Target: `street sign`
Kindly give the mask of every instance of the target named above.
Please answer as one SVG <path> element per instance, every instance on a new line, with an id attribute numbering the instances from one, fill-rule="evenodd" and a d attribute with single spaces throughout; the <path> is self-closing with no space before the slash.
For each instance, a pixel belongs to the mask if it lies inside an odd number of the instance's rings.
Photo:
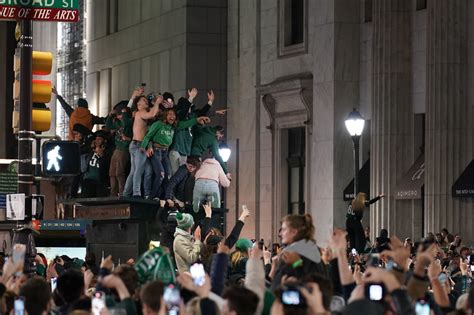
<path id="1" fill-rule="evenodd" d="M 79 11 L 78 13 L 79 5 L 78 0 L 0 0 L 0 20 L 26 20 L 49 21 L 77 22 L 79 18 Z"/>

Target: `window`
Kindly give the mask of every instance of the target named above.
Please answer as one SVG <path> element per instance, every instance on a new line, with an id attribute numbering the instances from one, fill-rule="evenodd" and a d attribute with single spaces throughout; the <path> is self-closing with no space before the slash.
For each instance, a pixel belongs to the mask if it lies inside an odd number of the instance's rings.
<path id="1" fill-rule="evenodd" d="M 364 23 L 372 22 L 372 0 L 365 0 L 364 5 Z"/>
<path id="2" fill-rule="evenodd" d="M 294 128 L 288 129 L 288 155 L 287 159 L 288 171 L 288 214 L 305 214 L 305 156 L 305 127 L 300 127 L 298 128 Z"/>
<path id="3" fill-rule="evenodd" d="M 306 53 L 307 49 L 307 0 L 279 0 L 279 24 L 278 31 L 279 53 L 280 57 L 303 53 Z"/>
<path id="4" fill-rule="evenodd" d="M 423 10 L 427 8 L 427 0 L 416 0 L 416 8 L 417 12 L 419 10 Z"/>

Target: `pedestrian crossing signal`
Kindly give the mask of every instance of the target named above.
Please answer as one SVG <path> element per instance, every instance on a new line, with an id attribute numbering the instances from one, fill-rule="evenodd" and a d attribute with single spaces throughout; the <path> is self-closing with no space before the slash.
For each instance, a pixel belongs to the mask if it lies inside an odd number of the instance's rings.
<path id="1" fill-rule="evenodd" d="M 72 141 L 58 141 L 54 140 L 45 142 L 42 147 L 42 160 L 43 176 L 74 176 L 80 173 L 81 166 L 80 155 L 80 146 L 78 142 Z"/>

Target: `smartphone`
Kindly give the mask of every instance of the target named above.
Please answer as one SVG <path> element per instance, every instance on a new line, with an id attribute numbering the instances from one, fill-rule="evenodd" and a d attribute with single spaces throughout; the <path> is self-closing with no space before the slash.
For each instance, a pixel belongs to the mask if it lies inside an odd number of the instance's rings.
<path id="1" fill-rule="evenodd" d="M 205 272 L 203 264 L 199 263 L 194 263 L 196 264 L 191 265 L 190 270 L 191 275 L 195 285 L 200 286 L 202 286 L 205 282 Z"/>
<path id="2" fill-rule="evenodd" d="M 382 284 L 378 283 L 369 283 L 365 285 L 365 295 L 369 300 L 374 301 L 382 301 L 384 297 L 384 288 Z"/>
<path id="3" fill-rule="evenodd" d="M 351 253 L 352 256 L 356 256 L 357 254 L 357 250 L 354 248 L 352 248 Z"/>
<path id="4" fill-rule="evenodd" d="M 439 280 L 441 284 L 444 284 L 447 280 L 448 279 L 446 274 L 444 273 L 440 273 L 438 277 L 438 281 Z"/>
<path id="5" fill-rule="evenodd" d="M 287 286 L 281 293 L 281 301 L 284 306 L 298 307 L 302 307 L 306 306 L 306 302 L 305 302 L 304 298 L 300 292 L 297 287 L 291 286 Z"/>
<path id="6" fill-rule="evenodd" d="M 142 84 L 139 86 L 144 87 L 146 86 L 146 83 L 140 83 Z"/>
<path id="7" fill-rule="evenodd" d="M 242 210 L 244 210 L 249 211 L 247 207 L 248 206 L 244 204 L 243 206 L 242 204 Z"/>
<path id="8" fill-rule="evenodd" d="M 52 292 L 56 289 L 57 283 L 57 278 L 55 277 L 53 278 L 51 278 L 51 292 Z"/>
<path id="9" fill-rule="evenodd" d="M 164 291 L 163 298 L 166 304 L 168 310 L 171 311 L 179 310 L 181 298 L 180 292 L 179 288 L 171 284 L 166 287 Z"/>
<path id="10" fill-rule="evenodd" d="M 470 268 L 471 272 L 474 272 L 474 265 L 470 265 Z"/>
<path id="11" fill-rule="evenodd" d="M 92 314 L 95 315 L 99 315 L 106 306 L 105 297 L 105 293 L 101 291 L 96 291 L 93 296 L 92 301 Z"/>
<path id="12" fill-rule="evenodd" d="M 21 297 L 16 298 L 14 302 L 14 315 L 24 315 L 25 310 L 24 301 L 24 297 L 20 296 Z"/>
<path id="13" fill-rule="evenodd" d="M 416 315 L 430 315 L 430 307 L 428 302 L 424 300 L 421 299 L 416 302 L 416 303 L 415 309 Z"/>
<path id="14" fill-rule="evenodd" d="M 22 244 L 15 244 L 13 247 L 12 257 L 13 261 L 13 263 L 16 263 L 24 260 L 26 251 L 26 245 Z M 15 273 L 16 276 L 21 276 L 22 272 L 23 271 L 20 271 Z"/>

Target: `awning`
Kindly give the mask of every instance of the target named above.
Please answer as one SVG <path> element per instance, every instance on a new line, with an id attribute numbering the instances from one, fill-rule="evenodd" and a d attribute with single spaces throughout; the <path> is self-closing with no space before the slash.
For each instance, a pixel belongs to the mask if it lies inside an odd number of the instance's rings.
<path id="1" fill-rule="evenodd" d="M 359 171 L 359 191 L 362 192 L 366 193 L 368 199 L 370 195 L 370 159 L 368 159 L 363 165 L 363 166 Z M 344 190 L 343 194 L 343 198 L 345 201 L 352 200 L 354 197 L 354 180 L 353 178 L 349 184 L 348 184 Z"/>
<path id="2" fill-rule="evenodd" d="M 422 199 L 422 188 L 424 185 L 424 177 L 425 167 L 424 158 L 424 154 L 421 154 L 409 170 L 402 178 L 395 190 L 395 199 Z"/>
<path id="3" fill-rule="evenodd" d="M 474 196 L 474 160 L 469 163 L 469 164 L 460 176 L 456 181 L 452 187 L 452 197 L 470 197 Z"/>

